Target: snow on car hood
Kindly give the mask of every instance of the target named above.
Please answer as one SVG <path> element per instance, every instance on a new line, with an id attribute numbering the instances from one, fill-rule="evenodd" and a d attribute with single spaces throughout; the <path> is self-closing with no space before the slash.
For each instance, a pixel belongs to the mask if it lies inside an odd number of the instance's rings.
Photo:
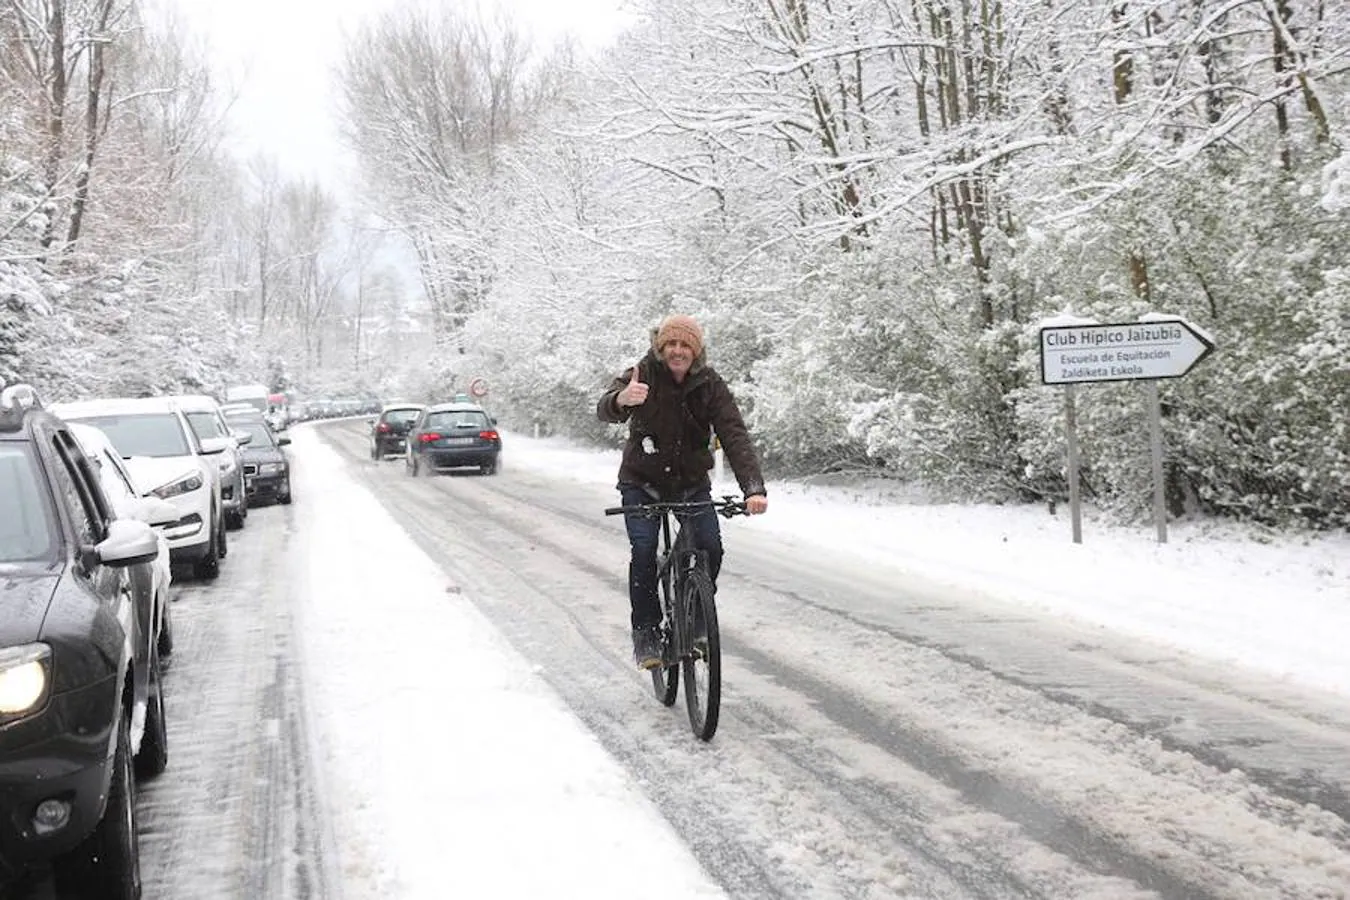
<path id="1" fill-rule="evenodd" d="M 180 479 L 191 474 L 200 474 L 200 468 L 194 458 L 172 457 L 154 457 L 134 456 L 125 459 L 127 467 L 142 490 L 151 491 Z"/>
<path id="2" fill-rule="evenodd" d="M 240 449 L 242 457 L 248 462 L 259 464 L 287 462 L 287 456 L 278 448 L 259 448 L 255 449 L 246 445 Z"/>

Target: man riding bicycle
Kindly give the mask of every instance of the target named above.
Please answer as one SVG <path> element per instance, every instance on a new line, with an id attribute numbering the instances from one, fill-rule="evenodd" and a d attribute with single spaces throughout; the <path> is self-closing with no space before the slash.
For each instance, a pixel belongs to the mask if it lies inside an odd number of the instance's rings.
<path id="1" fill-rule="evenodd" d="M 767 497 L 759 462 L 736 401 L 723 379 L 707 364 L 701 326 L 689 315 L 666 317 L 653 332 L 651 349 L 639 363 L 615 378 L 596 404 L 600 421 L 630 424 L 616 485 L 625 507 L 653 500 L 694 502 L 711 500 L 710 470 L 714 464 L 711 439 L 715 434 L 741 488 L 749 515 L 767 511 Z M 625 521 L 631 549 L 629 582 L 634 658 L 640 668 L 649 669 L 661 665 L 661 608 L 657 591 L 658 520 L 626 514 Z M 711 506 L 688 516 L 682 527 L 693 529 L 697 548 L 706 551 L 709 573 L 715 586 L 723 555 L 719 518 Z"/>

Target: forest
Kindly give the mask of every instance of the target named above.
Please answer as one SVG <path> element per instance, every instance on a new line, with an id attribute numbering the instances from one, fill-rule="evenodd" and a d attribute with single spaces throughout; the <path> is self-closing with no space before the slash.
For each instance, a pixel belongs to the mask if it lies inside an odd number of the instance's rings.
<path id="1" fill-rule="evenodd" d="M 705 324 L 711 363 L 731 385 L 774 477 L 858 474 L 913 483 L 957 502 L 1057 502 L 1067 495 L 1064 388 L 1040 382 L 1040 327 L 1065 315 L 1109 324 L 1175 314 L 1212 336 L 1215 352 L 1186 376 L 1160 381 L 1169 510 L 1317 530 L 1350 526 L 1350 162 L 1342 147 L 1350 99 L 1350 0 L 641 0 L 632 27 L 603 49 L 539 42 L 522 21 L 424 0 L 371 15 L 349 36 L 332 84 L 341 132 L 360 176 L 339 188 L 229 151 L 229 87 L 214 75 L 204 41 L 170 11 L 131 0 L 0 0 L 0 378 L 28 380 L 55 397 L 203 390 L 257 377 L 302 396 L 353 392 L 436 400 L 483 376 L 504 427 L 612 444 L 617 434 L 593 414 L 598 390 L 646 350 L 650 328 L 667 312 L 690 312 Z M 1080 482 L 1089 501 L 1125 520 L 1148 515 L 1152 488 L 1144 385 L 1127 381 L 1075 390 Z"/>

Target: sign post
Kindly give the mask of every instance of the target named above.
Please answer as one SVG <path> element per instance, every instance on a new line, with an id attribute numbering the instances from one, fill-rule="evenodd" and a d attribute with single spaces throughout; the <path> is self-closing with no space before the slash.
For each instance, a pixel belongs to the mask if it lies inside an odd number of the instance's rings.
<path id="1" fill-rule="evenodd" d="M 1075 544 L 1082 544 L 1079 466 L 1079 457 L 1077 444 L 1076 423 L 1075 389 L 1073 384 L 1067 384 L 1064 393 L 1066 416 L 1066 438 L 1072 539 Z"/>
<path id="2" fill-rule="evenodd" d="M 1154 485 L 1153 512 L 1158 543 L 1167 543 L 1167 533 L 1163 452 L 1160 393 L 1157 380 L 1151 379 L 1145 383 L 1148 395 L 1152 474 Z"/>
<path id="3" fill-rule="evenodd" d="M 1148 388 L 1152 475 L 1154 483 L 1153 513 L 1159 544 L 1167 540 L 1159 379 L 1182 377 L 1215 350 L 1212 340 L 1199 329 L 1179 317 L 1152 315 L 1135 322 L 1101 324 L 1082 320 L 1043 326 L 1040 330 L 1041 377 L 1044 385 L 1065 385 L 1070 498 L 1074 543 L 1081 543 L 1081 522 L 1078 496 L 1076 423 L 1073 390 L 1078 383 L 1145 381 Z"/>

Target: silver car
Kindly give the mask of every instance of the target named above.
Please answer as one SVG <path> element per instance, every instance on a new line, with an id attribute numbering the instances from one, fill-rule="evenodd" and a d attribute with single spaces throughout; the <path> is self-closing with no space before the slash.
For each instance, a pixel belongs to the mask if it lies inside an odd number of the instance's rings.
<path id="1" fill-rule="evenodd" d="M 218 438 L 227 439 L 227 449 L 218 456 L 221 482 L 221 496 L 227 526 L 233 529 L 244 527 L 248 514 L 248 497 L 245 468 L 242 457 L 242 447 L 248 440 L 248 436 L 231 428 L 223 415 L 219 404 L 214 398 L 204 395 L 175 395 L 168 398 L 182 411 L 199 440 Z"/>

